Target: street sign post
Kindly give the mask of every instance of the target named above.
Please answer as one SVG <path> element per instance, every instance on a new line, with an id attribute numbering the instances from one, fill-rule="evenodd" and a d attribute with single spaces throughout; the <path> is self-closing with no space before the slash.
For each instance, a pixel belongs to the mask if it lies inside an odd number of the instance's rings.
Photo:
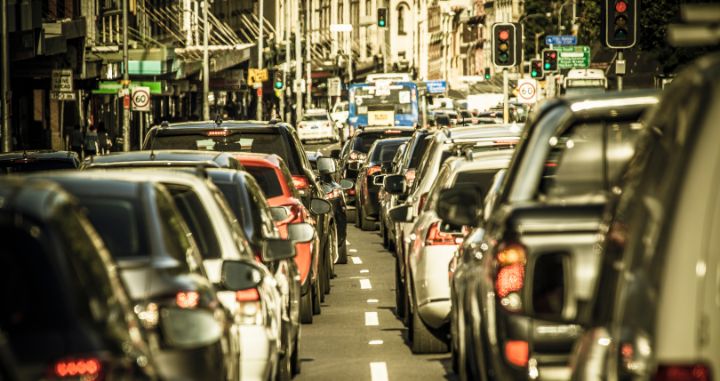
<path id="1" fill-rule="evenodd" d="M 559 54 L 558 65 L 560 69 L 587 68 L 590 66 L 590 46 L 579 45 L 581 46 L 561 46 L 557 47 L 558 53 Z"/>
<path id="2" fill-rule="evenodd" d="M 150 100 L 151 96 L 149 87 L 134 87 L 132 90 L 132 111 L 138 111 L 145 112 L 150 111 Z"/>
<path id="3" fill-rule="evenodd" d="M 537 90 L 538 88 L 536 79 L 529 79 L 525 78 L 518 81 L 518 93 L 517 98 L 519 103 L 528 104 L 533 104 L 537 102 Z"/>
<path id="4" fill-rule="evenodd" d="M 560 46 L 573 45 L 577 45 L 577 36 L 571 35 L 548 35 L 545 40 L 547 45 Z"/>
<path id="5" fill-rule="evenodd" d="M 447 90 L 447 82 L 444 80 L 431 80 L 425 82 L 426 84 L 426 89 L 428 94 L 441 94 L 446 92 Z"/>
<path id="6" fill-rule="evenodd" d="M 73 79 L 73 71 L 69 69 L 61 69 L 59 70 L 52 70 L 51 77 L 51 93 L 50 95 L 52 100 L 63 101 L 76 101 L 76 96 L 74 92 Z"/>
<path id="7" fill-rule="evenodd" d="M 332 77 L 328 79 L 328 96 L 332 97 L 337 96 L 341 96 L 342 89 L 340 77 Z"/>

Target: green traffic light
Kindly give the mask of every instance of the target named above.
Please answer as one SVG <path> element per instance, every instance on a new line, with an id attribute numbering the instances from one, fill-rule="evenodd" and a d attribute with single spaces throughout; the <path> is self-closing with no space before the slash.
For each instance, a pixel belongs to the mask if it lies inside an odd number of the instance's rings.
<path id="1" fill-rule="evenodd" d="M 551 64 L 549 63 L 545 63 L 544 68 L 545 66 L 546 71 L 547 70 L 551 68 Z"/>
<path id="2" fill-rule="evenodd" d="M 276 82 L 275 83 L 275 88 L 278 89 L 282 89 L 283 85 L 283 83 L 278 81 Z"/>
<path id="3" fill-rule="evenodd" d="M 383 20 L 379 20 L 379 26 L 384 27 L 385 25 L 385 21 Z"/>
<path id="4" fill-rule="evenodd" d="M 488 80 L 492 77 L 488 74 L 486 74 L 485 77 L 486 80 Z"/>
<path id="5" fill-rule="evenodd" d="M 538 75 L 537 71 L 535 70 L 534 69 L 531 73 L 532 78 L 533 77 L 537 77 Z"/>

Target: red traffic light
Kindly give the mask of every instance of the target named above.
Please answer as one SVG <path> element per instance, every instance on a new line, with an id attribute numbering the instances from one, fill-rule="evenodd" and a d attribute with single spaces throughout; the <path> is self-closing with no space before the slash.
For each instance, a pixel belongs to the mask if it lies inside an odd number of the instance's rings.
<path id="1" fill-rule="evenodd" d="M 626 12 L 628 8 L 628 4 L 625 1 L 621 0 L 615 4 L 615 8 L 616 12 L 621 13 L 622 13 Z"/>
<path id="2" fill-rule="evenodd" d="M 550 58 L 553 59 L 555 59 L 557 55 L 556 54 L 555 52 L 551 52 L 550 54 Z"/>
<path id="3" fill-rule="evenodd" d="M 501 40 L 508 40 L 510 36 L 508 30 L 501 30 L 498 35 L 498 38 Z"/>

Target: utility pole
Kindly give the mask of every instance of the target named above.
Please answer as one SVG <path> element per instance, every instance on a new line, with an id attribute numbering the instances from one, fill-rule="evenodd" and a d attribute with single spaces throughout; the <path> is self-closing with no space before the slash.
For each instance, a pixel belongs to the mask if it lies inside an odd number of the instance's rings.
<path id="1" fill-rule="evenodd" d="M 288 79 L 288 74 L 290 59 L 290 55 L 291 51 L 290 46 L 290 33 L 291 5 L 289 1 L 284 3 L 284 21 L 285 29 L 284 27 L 285 55 L 286 59 L 283 65 L 283 82 L 284 86 L 280 100 L 280 113 L 282 120 L 289 121 L 285 114 L 286 98 L 289 92 Z"/>
<path id="2" fill-rule="evenodd" d="M 209 78 L 210 74 L 209 65 L 209 48 L 208 46 L 209 42 L 208 3 L 209 0 L 203 0 L 203 73 L 203 90 L 202 94 L 203 98 L 203 120 L 210 120 L 209 99 Z"/>
<path id="3" fill-rule="evenodd" d="M 129 87 L 130 81 L 129 77 L 128 48 L 128 0 L 123 0 L 122 4 L 123 42 L 123 87 L 124 91 L 123 96 L 124 96 L 123 103 L 123 127 L 122 131 L 123 141 L 123 151 L 128 152 L 130 149 L 130 116 Z"/>
<path id="4" fill-rule="evenodd" d="M 264 0 L 259 0 L 259 26 L 258 49 L 258 68 L 260 72 L 263 68 L 263 61 L 264 39 Z M 260 82 L 260 86 L 257 90 L 257 114 L 256 116 L 257 120 L 263 120 L 263 82 Z"/>
<path id="5" fill-rule="evenodd" d="M 503 118 L 504 124 L 509 124 L 509 85 L 508 70 L 503 68 Z"/>
<path id="6" fill-rule="evenodd" d="M 302 66 L 303 68 L 302 59 L 301 32 L 300 0 L 294 0 L 295 10 L 295 15 L 294 19 L 295 23 L 295 81 L 298 85 L 294 90 L 296 95 L 295 106 L 296 104 L 296 121 L 299 122 L 303 114 L 302 95 L 299 84 L 301 83 L 302 77 Z"/>
<path id="7" fill-rule="evenodd" d="M 311 38 L 311 23 L 312 5 L 312 1 L 305 1 L 306 19 L 306 84 L 305 88 L 306 94 L 306 108 L 310 108 L 312 101 L 311 93 L 310 89 L 311 85 L 311 45 L 312 47 Z"/>
<path id="8" fill-rule="evenodd" d="M 626 63 L 624 59 L 624 54 L 622 49 L 618 49 L 617 54 L 617 58 L 615 63 L 616 67 L 616 74 L 618 91 L 623 91 L 623 77 L 626 71 Z"/>
<path id="9" fill-rule="evenodd" d="M 12 140 L 10 124 L 9 109 L 9 62 L 8 37 L 7 0 L 2 0 L 1 4 L 2 8 L 1 15 L 0 27 L 2 35 L 2 41 L 0 41 L 2 48 L 1 54 L 2 58 L 0 62 L 2 73 L 1 79 L 2 83 L 0 98 L 1 105 L 0 110 L 0 114 L 2 114 L 2 152 L 10 152 L 12 149 Z"/>

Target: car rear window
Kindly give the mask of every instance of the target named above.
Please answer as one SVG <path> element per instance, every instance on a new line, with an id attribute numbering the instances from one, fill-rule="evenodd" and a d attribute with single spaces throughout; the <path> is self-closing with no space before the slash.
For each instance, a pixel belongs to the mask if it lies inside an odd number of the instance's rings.
<path id="1" fill-rule="evenodd" d="M 305 121 L 325 121 L 329 120 L 329 117 L 327 115 L 323 114 L 317 114 L 315 115 L 304 115 L 302 120 Z"/>
<path id="2" fill-rule="evenodd" d="M 472 188 L 484 197 L 491 188 L 496 174 L 497 174 L 500 169 L 492 169 L 490 170 L 485 170 L 467 171 L 459 172 L 454 182 L 454 187 L 461 188 Z"/>
<path id="3" fill-rule="evenodd" d="M 352 150 L 364 153 L 368 153 L 372 145 L 375 141 L 379 139 L 412 136 L 413 131 L 396 130 L 392 130 L 387 132 L 378 132 L 364 133 L 357 136 L 354 140 Z"/>
<path id="4" fill-rule="evenodd" d="M 267 198 L 277 197 L 283 195 L 283 190 L 276 173 L 273 168 L 257 166 L 246 166 L 246 171 L 252 175 L 257 182 Z"/>
<path id="5" fill-rule="evenodd" d="M 138 203 L 130 200 L 102 198 L 86 198 L 80 202 L 88 210 L 88 216 L 105 243 L 111 254 L 116 259 L 148 256 L 149 252 L 146 234 L 147 230 Z"/>
<path id="6" fill-rule="evenodd" d="M 71 169 L 76 169 L 77 165 L 74 161 L 66 160 L 38 160 L 25 162 L 21 160 L 10 162 L 0 162 L 0 174 L 31 172 L 50 170 Z"/>
<path id="7" fill-rule="evenodd" d="M 372 155 L 370 159 L 371 162 L 380 162 L 382 158 L 387 158 L 389 157 L 391 161 L 399 147 L 405 142 L 398 142 L 396 143 L 391 143 L 379 145 L 375 148 Z"/>
<path id="8" fill-rule="evenodd" d="M 281 157 L 286 163 L 292 173 L 299 173 L 300 164 L 295 156 L 295 151 L 290 147 L 289 143 L 281 133 L 233 132 L 230 136 L 208 136 L 203 133 L 199 134 L 167 135 L 159 134 L 154 138 L 153 149 L 187 149 L 194 150 L 240 152 L 265 153 L 275 154 Z"/>
<path id="9" fill-rule="evenodd" d="M 425 152 L 432 138 L 428 136 L 429 137 L 423 137 L 417 140 L 413 148 L 412 154 L 408 168 L 416 168 L 418 167 Z"/>

